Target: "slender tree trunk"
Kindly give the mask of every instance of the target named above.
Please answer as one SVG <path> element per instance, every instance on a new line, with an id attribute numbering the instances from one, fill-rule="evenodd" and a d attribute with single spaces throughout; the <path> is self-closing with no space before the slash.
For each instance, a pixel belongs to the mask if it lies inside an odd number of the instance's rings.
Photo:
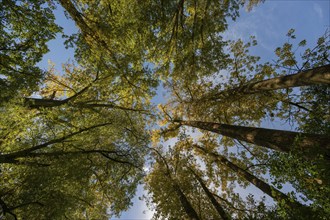
<path id="1" fill-rule="evenodd" d="M 200 219 L 197 213 L 185 195 L 182 191 L 178 183 L 172 177 L 170 168 L 166 160 L 162 154 L 155 149 L 154 150 L 159 157 L 163 162 L 166 167 L 167 171 L 167 174 L 166 174 L 171 182 L 171 184 L 174 190 L 178 196 L 183 207 L 186 213 L 189 217 L 190 219 L 194 220 L 198 220 Z"/>
<path id="2" fill-rule="evenodd" d="M 67 11 L 76 24 L 81 30 L 84 34 L 90 35 L 92 37 L 94 33 L 93 32 L 89 26 L 86 23 L 81 13 L 77 10 L 75 6 L 72 2 L 71 0 L 59 0 L 59 2 L 63 8 Z M 96 35 L 95 37 L 97 37 Z"/>
<path id="3" fill-rule="evenodd" d="M 186 213 L 189 217 L 190 219 L 194 220 L 198 220 L 201 218 L 199 218 L 197 213 L 192 206 L 187 198 L 182 191 L 180 187 L 177 183 L 174 182 L 173 185 L 173 187 L 179 197 L 181 203 Z M 172 179 L 171 181 L 173 181 Z"/>
<path id="4" fill-rule="evenodd" d="M 220 215 L 223 220 L 227 220 L 231 219 L 230 217 L 222 207 L 217 201 L 214 197 L 213 194 L 213 192 L 212 194 L 204 183 L 202 179 L 191 169 L 190 169 L 192 173 L 193 173 L 195 177 L 201 185 L 204 191 L 210 200 L 211 200 L 212 204 L 217 211 L 219 215 Z"/>
<path id="5" fill-rule="evenodd" d="M 196 148 L 201 150 L 205 152 L 208 156 L 209 155 L 223 164 L 227 166 L 234 171 L 240 176 L 242 177 L 258 188 L 263 192 L 273 198 L 276 202 L 281 202 L 281 200 L 285 200 L 286 204 L 288 204 L 291 208 L 295 209 L 304 207 L 303 205 L 297 202 L 291 202 L 288 196 L 280 191 L 271 186 L 250 173 L 231 162 L 226 158 L 223 156 L 213 152 L 209 152 L 205 149 L 201 147 L 197 146 L 195 146 Z"/>
<path id="6" fill-rule="evenodd" d="M 116 59 L 113 52 L 110 50 L 106 42 L 100 38 L 96 31 L 91 28 L 85 21 L 83 15 L 80 13 L 72 2 L 71 0 L 59 0 L 59 2 L 64 9 L 68 12 L 71 17 L 75 22 L 82 32 L 83 36 L 88 37 L 92 39 L 109 52 L 114 60 L 116 60 Z"/>
<path id="7" fill-rule="evenodd" d="M 289 131 L 260 128 L 249 127 L 232 125 L 209 122 L 193 121 L 174 120 L 173 122 L 177 122 L 184 125 L 201 129 L 214 132 L 219 134 L 239 140 L 265 147 L 275 150 L 283 152 L 290 152 L 296 146 L 301 150 L 306 152 L 306 157 L 312 157 L 311 153 L 318 152 L 329 153 L 330 147 L 330 137 L 325 135 L 313 134 L 302 133 Z"/>
<path id="8" fill-rule="evenodd" d="M 90 82 L 90 84 L 82 89 L 78 92 L 72 96 L 62 100 L 47 99 L 33 98 L 24 98 L 24 105 L 30 108 L 37 108 L 35 109 L 42 108 L 49 108 L 63 105 L 68 103 L 73 100 L 77 97 L 84 93 L 90 88 L 91 84 Z M 99 78 L 97 78 L 92 82 L 94 82 Z"/>
<path id="9" fill-rule="evenodd" d="M 320 84 L 325 84 L 330 85 L 330 64 L 300 72 L 290 75 L 281 76 L 261 81 L 248 83 L 242 86 L 231 89 L 226 90 L 213 94 L 210 98 L 204 97 L 207 99 L 218 100 L 224 95 L 243 94 L 241 95 L 248 94 L 253 94 L 261 92 L 295 87 L 308 86 Z"/>

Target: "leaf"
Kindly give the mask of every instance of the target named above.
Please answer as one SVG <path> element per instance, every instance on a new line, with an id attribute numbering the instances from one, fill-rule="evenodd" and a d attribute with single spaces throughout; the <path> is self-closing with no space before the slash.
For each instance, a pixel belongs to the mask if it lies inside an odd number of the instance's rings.
<path id="1" fill-rule="evenodd" d="M 295 39 L 297 37 L 294 35 L 295 29 L 290 29 L 287 34 L 288 37 L 292 39 Z"/>
<path id="2" fill-rule="evenodd" d="M 304 47 L 302 46 L 306 46 L 306 40 L 302 40 L 298 45 Z"/>

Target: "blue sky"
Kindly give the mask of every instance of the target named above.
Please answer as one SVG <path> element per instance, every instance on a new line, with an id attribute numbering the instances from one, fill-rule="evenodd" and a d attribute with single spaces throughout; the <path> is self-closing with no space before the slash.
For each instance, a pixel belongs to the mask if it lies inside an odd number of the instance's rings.
<path id="1" fill-rule="evenodd" d="M 270 61 L 275 58 L 274 51 L 276 47 L 280 46 L 287 41 L 286 33 L 292 28 L 296 30 L 297 42 L 306 38 L 308 46 L 313 46 L 321 35 L 323 35 L 327 28 L 330 28 L 330 1 L 326 0 L 307 0 L 301 1 L 297 0 L 289 1 L 274 0 L 268 1 L 248 12 L 242 9 L 241 16 L 235 22 L 231 22 L 228 30 L 225 34 L 226 39 L 239 39 L 248 40 L 250 35 L 255 35 L 259 44 L 251 52 L 262 57 L 262 61 Z M 43 60 L 38 64 L 42 68 L 47 69 L 48 63 L 48 59 L 55 63 L 57 69 L 61 70 L 61 64 L 73 58 L 73 49 L 66 50 L 63 44 L 63 40 L 59 34 L 57 39 L 50 42 L 49 45 L 50 52 L 44 56 Z M 143 194 L 142 187 L 139 187 L 138 196 L 133 199 L 134 206 L 122 215 L 120 219 L 150 219 L 151 215 L 150 211 L 143 213 L 147 208 L 143 202 L 139 201 L 137 197 Z M 59 7 L 56 12 L 56 22 L 64 28 L 65 34 L 71 34 L 77 31 L 76 27 L 72 21 L 66 19 L 64 15 L 63 10 Z M 277 121 L 270 123 L 266 123 L 267 127 L 273 127 L 284 126 Z M 259 194 L 258 190 L 252 189 L 253 193 Z M 246 194 L 243 190 L 241 193 Z"/>

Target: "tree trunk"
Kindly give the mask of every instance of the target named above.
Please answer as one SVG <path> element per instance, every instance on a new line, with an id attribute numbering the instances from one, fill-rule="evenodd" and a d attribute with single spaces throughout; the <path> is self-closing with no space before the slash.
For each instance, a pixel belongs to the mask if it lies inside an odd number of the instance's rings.
<path id="1" fill-rule="evenodd" d="M 79 12 L 71 0 L 59 0 L 59 2 L 61 5 L 68 13 L 75 22 L 81 31 L 84 37 L 88 37 L 87 36 L 95 41 L 101 46 L 105 49 L 111 54 L 112 58 L 115 58 L 116 61 L 116 59 L 113 52 L 110 50 L 106 42 L 100 38 L 96 31 L 94 30 L 85 22 L 83 14 Z"/>
<path id="2" fill-rule="evenodd" d="M 82 15 L 76 8 L 74 4 L 73 4 L 71 0 L 59 0 L 59 2 L 61 5 L 68 13 L 75 22 L 78 27 L 80 28 L 83 33 L 91 36 L 92 38 L 94 34 L 94 33 L 91 29 L 86 23 L 83 16 Z M 96 35 L 95 37 L 97 37 Z"/>
<path id="3" fill-rule="evenodd" d="M 179 197 L 181 203 L 186 213 L 189 217 L 190 219 L 194 220 L 198 220 L 200 219 L 197 214 L 196 212 L 190 203 L 187 198 L 182 191 L 180 187 L 177 183 L 174 182 L 173 185 L 173 187 Z"/>
<path id="4" fill-rule="evenodd" d="M 205 152 L 207 154 L 211 156 L 237 173 L 237 174 L 245 179 L 258 188 L 263 192 L 273 198 L 276 202 L 281 202 L 281 200 L 285 200 L 286 204 L 288 204 L 291 208 L 295 209 L 304 207 L 303 205 L 297 202 L 291 202 L 288 196 L 258 178 L 250 173 L 231 162 L 228 159 L 221 155 L 217 154 L 213 152 L 209 152 L 205 149 L 201 147 L 197 146 L 195 146 L 196 148 L 201 150 Z"/>
<path id="5" fill-rule="evenodd" d="M 330 149 L 330 137 L 325 135 L 313 134 L 302 133 L 289 131 L 260 128 L 249 127 L 232 125 L 209 122 L 193 121 L 174 120 L 173 122 L 177 122 L 183 125 L 189 126 L 213 132 L 242 141 L 258 145 L 264 147 L 283 152 L 289 152 L 294 149 L 294 146 L 297 146 L 299 150 L 305 151 L 305 155 L 308 157 L 312 157 L 311 153 L 312 154 L 320 152 L 328 154 Z"/>
<path id="6" fill-rule="evenodd" d="M 248 84 L 237 89 L 240 92 L 250 94 L 262 91 L 267 91 L 272 90 L 289 88 L 293 87 L 308 86 L 316 84 L 330 84 L 330 64 L 300 72 L 295 74 L 277 77 L 270 79 L 257 82 Z"/>
<path id="7" fill-rule="evenodd" d="M 164 175 L 167 175 L 170 182 L 174 190 L 178 196 L 183 207 L 186 213 L 189 217 L 190 219 L 194 220 L 198 220 L 200 219 L 197 213 L 190 203 L 186 196 L 185 195 L 182 191 L 178 183 L 173 179 L 171 174 L 171 170 L 166 160 L 162 155 L 162 154 L 155 149 L 154 150 L 159 157 L 163 162 L 166 167 L 167 173 Z"/>
<path id="8" fill-rule="evenodd" d="M 190 169 L 191 171 L 194 175 L 198 181 L 201 185 L 204 191 L 210 200 L 211 200 L 212 204 L 217 211 L 219 215 L 220 215 L 223 220 L 227 220 L 231 219 L 230 217 L 225 211 L 222 207 L 217 201 L 204 183 L 202 179 L 191 169 Z"/>
<path id="9" fill-rule="evenodd" d="M 212 95 L 212 98 L 205 98 L 207 99 L 218 100 L 221 96 L 229 94 L 253 94 L 261 92 L 295 87 L 308 86 L 319 84 L 325 84 L 330 85 L 330 64 L 300 72 L 290 75 L 281 76 L 269 79 L 256 82 L 248 83 L 242 86 L 231 89 L 225 90 Z"/>

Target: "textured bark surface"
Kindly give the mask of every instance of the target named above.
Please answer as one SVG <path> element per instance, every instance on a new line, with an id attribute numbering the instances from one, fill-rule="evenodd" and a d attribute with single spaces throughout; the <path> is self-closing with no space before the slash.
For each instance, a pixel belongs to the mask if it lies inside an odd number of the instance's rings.
<path id="1" fill-rule="evenodd" d="M 194 220 L 198 220 L 200 219 L 197 214 L 197 213 L 192 206 L 185 195 L 184 194 L 180 188 L 178 184 L 174 183 L 173 186 L 176 192 L 179 197 L 181 203 L 184 208 L 184 209 L 186 213 L 189 217 L 190 219 Z"/>
<path id="2" fill-rule="evenodd" d="M 244 86 L 237 88 L 237 92 L 248 94 L 256 93 L 262 91 L 267 91 L 272 90 L 289 88 L 293 87 L 308 86 L 316 84 L 330 84 L 330 65 L 326 65 L 324 66 L 318 67 L 300 72 L 295 74 L 283 76 L 278 77 L 253 83 L 248 84 Z"/>
<path id="3" fill-rule="evenodd" d="M 204 183 L 202 179 L 195 173 L 191 170 L 194 175 L 198 181 L 201 185 L 204 191 L 212 203 L 212 204 L 217 211 L 219 215 L 220 215 L 223 220 L 227 220 L 231 219 L 227 214 L 225 210 L 222 207 L 217 201 L 213 195 L 209 190 L 205 184 Z"/>
<path id="4" fill-rule="evenodd" d="M 255 176 L 251 174 L 247 171 L 243 169 L 231 162 L 226 158 L 221 155 L 212 152 L 212 153 L 207 151 L 203 148 L 202 147 L 198 147 L 196 148 L 200 149 L 210 156 L 228 167 L 237 173 L 237 174 L 245 179 L 255 186 L 263 192 L 273 198 L 275 201 L 280 202 L 281 200 L 285 200 L 288 205 L 293 209 L 305 207 L 303 205 L 297 202 L 291 202 L 288 196 L 283 193 L 275 188 L 271 186 Z"/>
<path id="5" fill-rule="evenodd" d="M 290 152 L 295 144 L 299 149 L 299 150 L 306 151 L 314 150 L 328 153 L 330 149 L 330 137 L 323 135 L 311 134 L 288 131 L 271 129 L 249 127 L 232 125 L 223 124 L 210 122 L 192 121 L 186 121 L 176 120 L 173 122 L 177 122 L 183 125 L 189 126 L 213 132 L 229 137 L 239 140 L 280 151 L 285 152 Z"/>
<path id="6" fill-rule="evenodd" d="M 300 72 L 290 75 L 281 76 L 265 80 L 254 82 L 248 83 L 244 85 L 231 89 L 224 90 L 214 94 L 210 97 L 204 97 L 204 99 L 209 100 L 218 100 L 224 97 L 230 97 L 234 95 L 245 95 L 252 94 L 269 91 L 296 87 L 307 86 L 322 84 L 330 85 L 330 65 L 326 65 L 324 66 L 318 67 Z"/>
<path id="7" fill-rule="evenodd" d="M 94 103 L 76 102 L 72 102 L 71 96 L 70 98 L 62 100 L 43 99 L 35 98 L 25 98 L 24 105 L 29 108 L 33 109 L 48 108 L 57 107 L 62 105 L 69 104 L 74 107 L 81 108 L 108 108 L 119 109 L 129 111 L 143 112 L 147 112 L 147 110 L 141 109 L 137 109 L 126 107 L 118 106 L 114 104 L 110 103 L 97 103 L 97 101 Z"/>

